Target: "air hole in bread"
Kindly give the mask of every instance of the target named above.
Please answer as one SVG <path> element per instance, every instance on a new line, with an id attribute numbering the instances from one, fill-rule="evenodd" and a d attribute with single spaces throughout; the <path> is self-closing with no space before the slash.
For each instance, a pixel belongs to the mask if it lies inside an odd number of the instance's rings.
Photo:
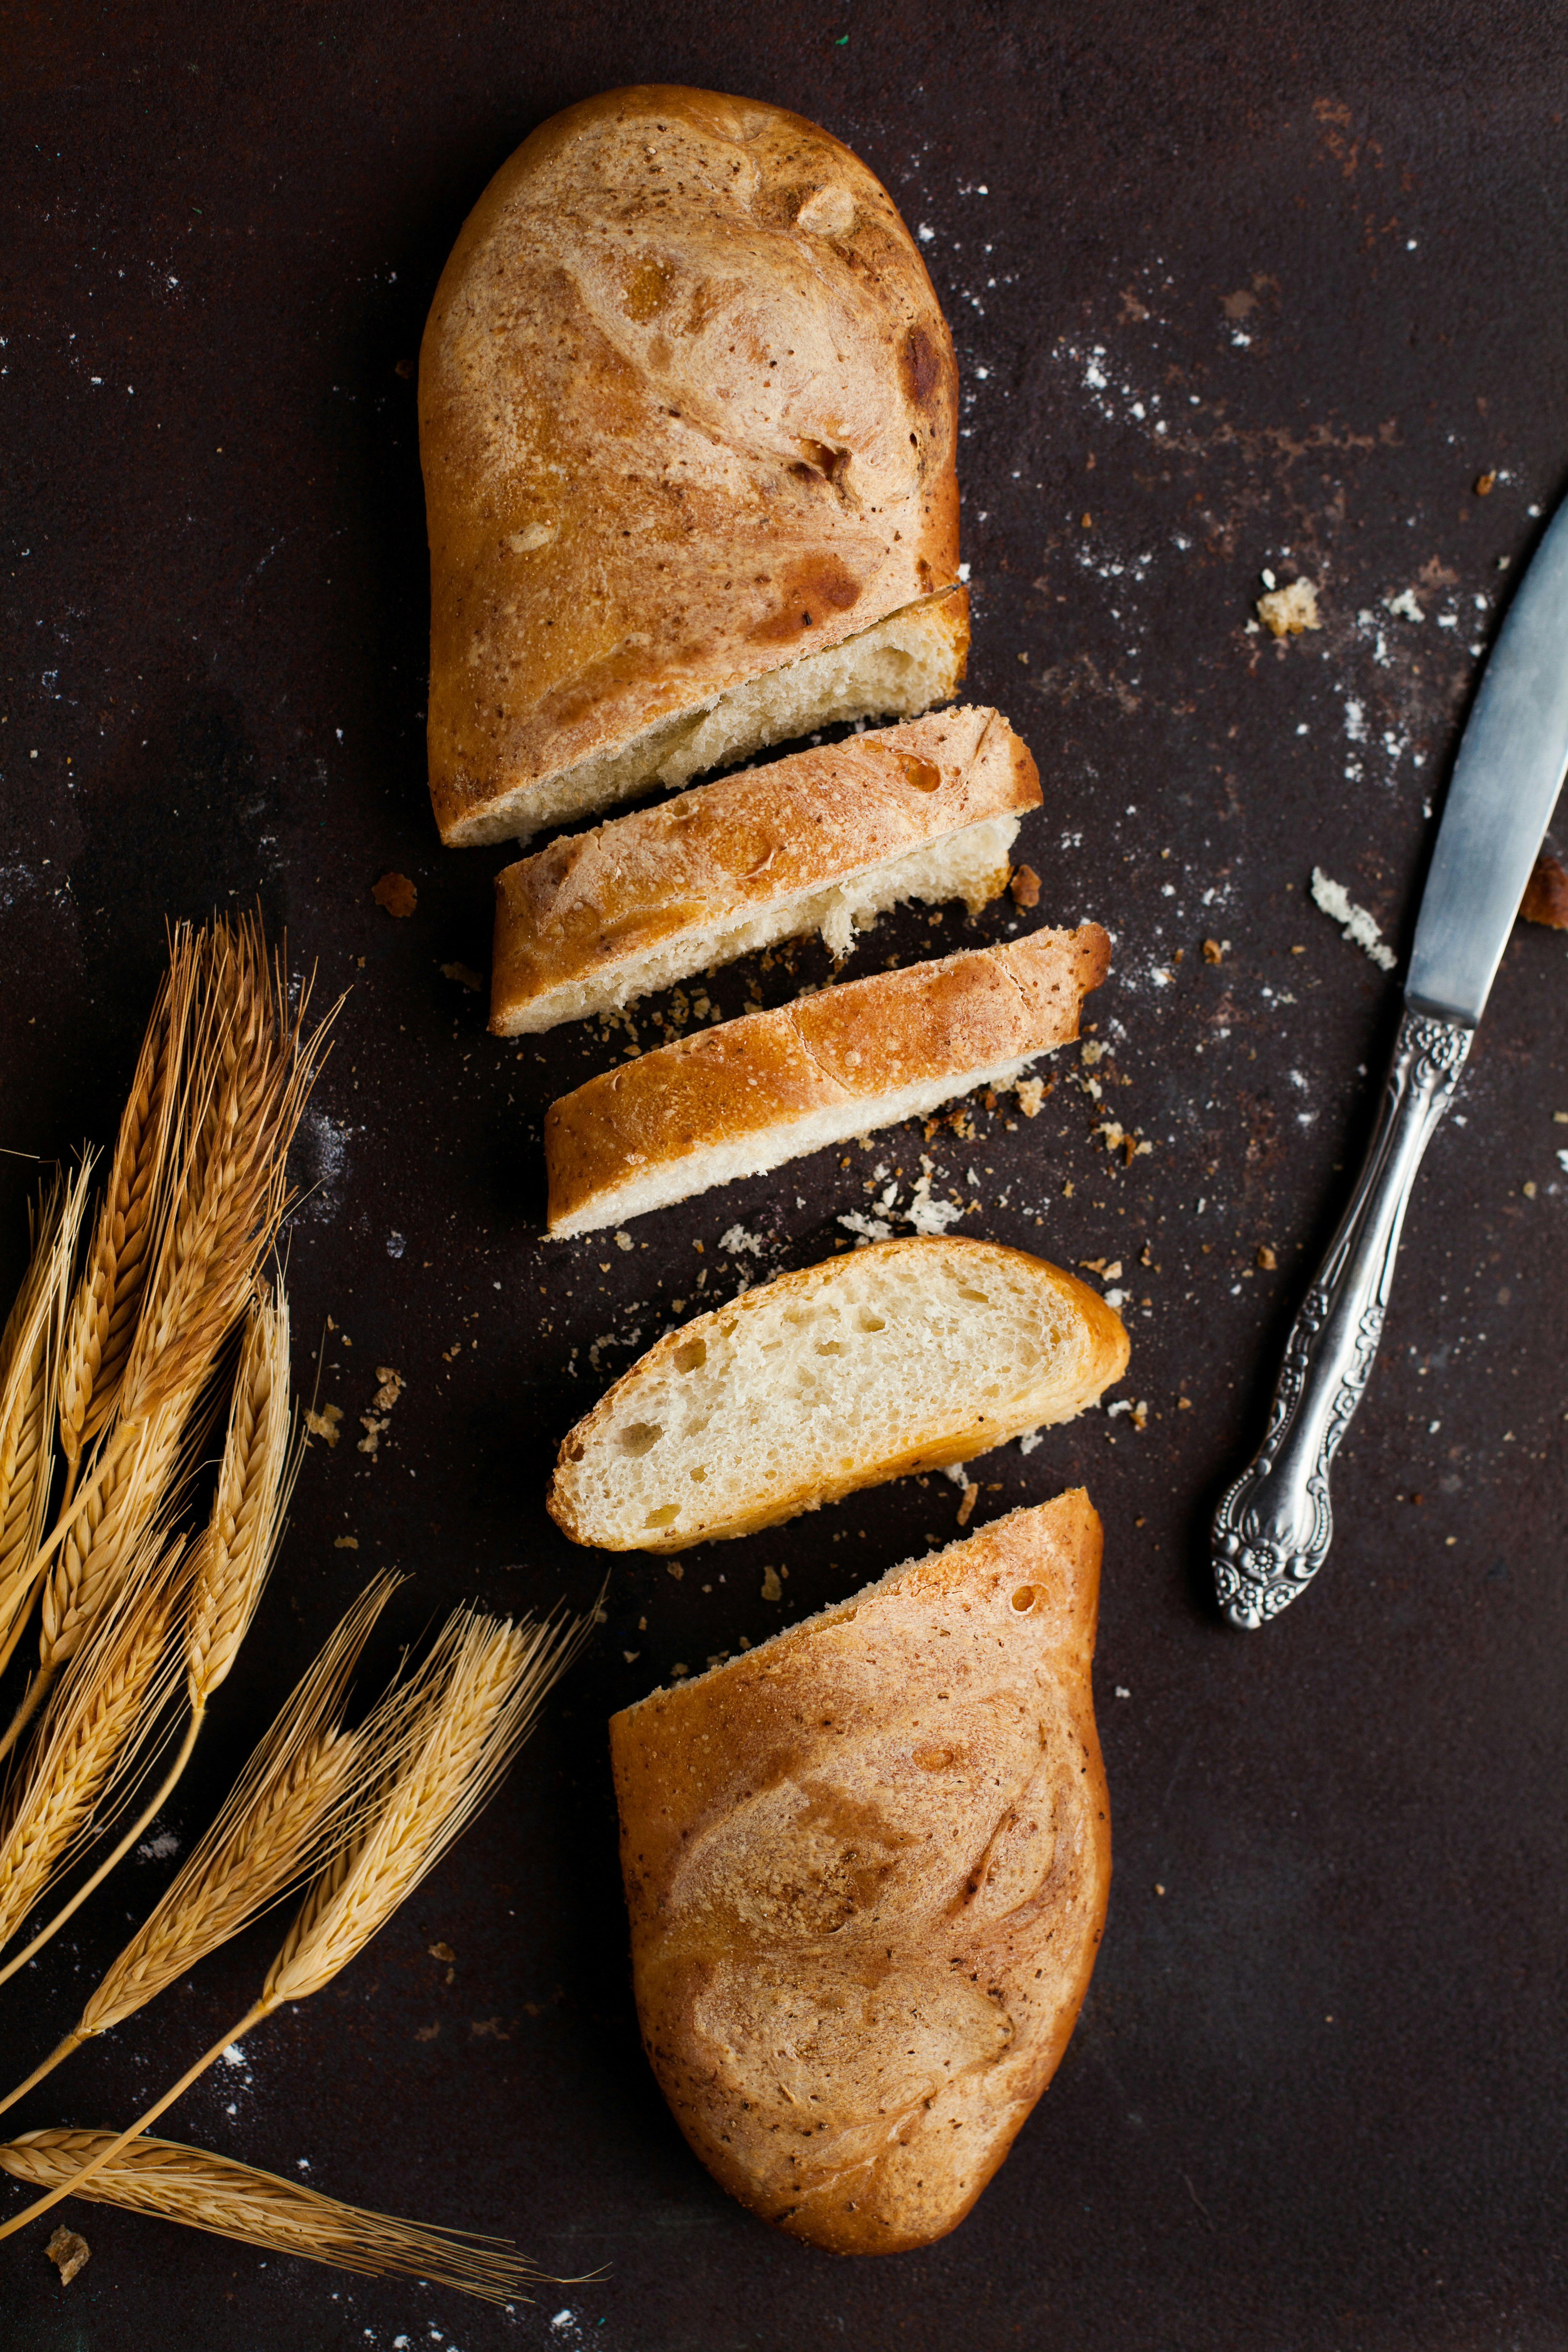
<path id="1" fill-rule="evenodd" d="M 989 1305 L 989 1299 L 986 1294 L 977 1289 L 960 1284 L 959 1288 L 959 1296 L 983 1305 Z"/>
<path id="2" fill-rule="evenodd" d="M 673 1525 L 678 1516 L 679 1507 L 670 1503 L 649 1511 L 645 1518 L 645 1526 L 650 1528 L 667 1528 Z"/>
<path id="3" fill-rule="evenodd" d="M 880 1331 L 886 1328 L 885 1320 L 867 1308 L 863 1308 L 858 1318 L 858 1328 L 863 1331 L 869 1333 Z"/>
<path id="4" fill-rule="evenodd" d="M 838 1357 L 843 1356 L 848 1351 L 843 1342 L 837 1341 L 818 1341 L 816 1347 L 816 1355 Z"/>
<path id="5" fill-rule="evenodd" d="M 637 1458 L 647 1454 L 658 1442 L 663 1433 L 662 1425 L 651 1423 L 638 1423 L 626 1425 L 619 1433 L 618 1444 L 623 1453 Z"/>
<path id="6" fill-rule="evenodd" d="M 1032 1585 L 1025 1584 L 1016 1589 L 1011 1597 L 1011 1607 L 1017 1613 L 1027 1613 L 1034 1608 L 1037 1596 L 1037 1588 Z"/>
<path id="7" fill-rule="evenodd" d="M 675 1369 L 685 1375 L 701 1368 L 707 1359 L 707 1348 L 705 1340 L 699 1336 L 685 1342 L 676 1350 L 673 1359 Z"/>

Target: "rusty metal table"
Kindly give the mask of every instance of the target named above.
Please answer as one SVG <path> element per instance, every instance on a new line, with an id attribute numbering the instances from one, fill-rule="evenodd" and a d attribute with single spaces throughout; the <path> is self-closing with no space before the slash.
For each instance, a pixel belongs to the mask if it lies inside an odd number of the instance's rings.
<path id="1" fill-rule="evenodd" d="M 1046 794 L 1019 846 L 1042 877 L 1041 918 L 1108 923 L 1116 966 L 1040 1114 L 884 1138 L 875 1156 L 976 1206 L 964 1228 L 1121 1272 L 1134 1353 L 1125 1402 L 981 1465 L 981 1517 L 1084 1479 L 1108 1527 L 1098 1682 L 1118 1857 L 1108 1933 L 1085 2013 L 1058 2077 L 972 2219 L 929 2252 L 856 2266 L 777 2238 L 722 2198 L 683 2147 L 641 2060 L 628 1991 L 604 1718 L 670 1670 L 756 1638 L 955 1529 L 956 1490 L 913 1481 L 686 1562 L 616 1560 L 603 1630 L 489 1815 L 333 1990 L 268 2025 L 182 2104 L 167 2128 L 370 2205 L 517 2236 L 550 2273 L 598 2274 L 503 2315 L 406 2281 L 363 2282 L 91 2206 L 67 2207 L 93 2259 L 63 2290 L 35 2231 L 4 2248 L 0 2345 L 259 2352 L 358 2347 L 1072 2347 L 1072 2352 L 1544 2352 L 1565 2342 L 1563 1696 L 1564 940 L 1517 932 L 1451 1119 L 1421 1177 L 1381 1364 L 1336 1475 L 1336 1549 L 1310 1597 L 1262 1637 L 1226 1633 L 1209 1605 L 1203 1538 L 1218 1485 L 1255 1443 L 1283 1326 L 1354 1165 L 1396 1010 L 1393 985 L 1310 901 L 1318 866 L 1403 944 L 1457 728 L 1508 588 L 1563 480 L 1568 36 L 1556 11 L 1521 4 L 969 5 L 508 9 L 13 5 L 5 10 L 0 943 L 5 1146 L 51 1156 L 110 1133 L 171 917 L 259 901 L 326 998 L 350 991 L 305 1136 L 289 1256 L 300 1379 L 342 1409 L 344 1442 L 310 1451 L 277 1577 L 198 1775 L 147 1850 L 12 1992 L 4 2042 L 18 2068 L 56 2036 L 315 1641 L 373 1566 L 401 1565 L 400 1635 L 466 1594 L 500 1607 L 590 1598 L 604 1566 L 554 1534 L 540 1496 L 561 1431 L 710 1271 L 709 1297 L 840 1242 L 872 1162 L 832 1152 L 637 1224 L 629 1244 L 541 1245 L 540 1118 L 552 1095 L 626 1048 L 583 1030 L 502 1046 L 482 1028 L 492 852 L 441 853 L 423 789 L 426 583 L 411 361 L 443 256 L 489 173 L 545 114 L 617 82 L 678 79 L 777 100 L 830 126 L 882 175 L 917 231 L 960 347 L 973 697 L 1005 706 L 1039 757 Z M 120 2122 L 247 2002 L 271 1944 L 265 1926 L 53 2080 L 24 2121 Z M 884 920 L 876 952 L 912 956 L 1005 931 L 1006 902 L 966 931 L 956 911 Z M 1264 572 L 1316 583 L 1322 628 L 1279 643 L 1254 624 Z M 818 950 L 720 976 L 725 1012 L 826 976 Z M 18 1266 L 29 1160 L 0 1160 L 4 1271 Z M 374 1454 L 354 1444 L 384 1364 L 407 1384 Z M 394 920 L 370 896 L 389 868 L 416 882 L 416 914 Z"/>

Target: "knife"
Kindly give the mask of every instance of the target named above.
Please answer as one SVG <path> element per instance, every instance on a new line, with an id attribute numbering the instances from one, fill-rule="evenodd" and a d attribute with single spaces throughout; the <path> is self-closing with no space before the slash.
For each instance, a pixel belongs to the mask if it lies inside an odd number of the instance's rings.
<path id="1" fill-rule="evenodd" d="M 1568 500 L 1556 513 L 1512 600 L 1461 740 L 1423 898 L 1404 995 L 1405 1006 L 1375 1131 L 1349 1205 L 1290 1331 L 1261 1448 L 1219 1504 L 1213 1528 L 1213 1568 L 1220 1607 L 1233 1625 L 1256 1630 L 1282 1612 L 1316 1576 L 1332 1540 L 1329 1468 L 1364 1392 L 1379 1342 L 1401 1230 L 1416 1172 L 1430 1138 L 1449 1106 L 1568 766 Z"/>

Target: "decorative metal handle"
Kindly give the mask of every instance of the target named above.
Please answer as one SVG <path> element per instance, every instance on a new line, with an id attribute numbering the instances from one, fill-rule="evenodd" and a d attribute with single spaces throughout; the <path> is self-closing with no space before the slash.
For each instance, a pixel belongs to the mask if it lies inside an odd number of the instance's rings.
<path id="1" fill-rule="evenodd" d="M 1220 1604 L 1232 1624 L 1254 1631 L 1279 1614 L 1305 1589 L 1325 1559 L 1333 1535 L 1328 1469 L 1366 1388 L 1379 1341 L 1405 1212 L 1426 1146 L 1454 1095 L 1474 1029 L 1408 1008 L 1402 1020 L 1378 1125 L 1352 1199 L 1289 1335 L 1263 1443 L 1254 1461 L 1224 1496 L 1214 1522 L 1214 1570 Z"/>

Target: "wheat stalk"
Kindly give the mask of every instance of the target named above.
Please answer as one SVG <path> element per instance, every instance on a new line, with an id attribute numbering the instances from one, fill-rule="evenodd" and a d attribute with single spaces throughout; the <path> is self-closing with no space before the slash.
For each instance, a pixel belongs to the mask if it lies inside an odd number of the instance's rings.
<path id="1" fill-rule="evenodd" d="M 84 1447 L 108 1422 L 116 1402 L 159 1229 L 167 1209 L 167 1178 L 197 960 L 189 925 L 180 925 L 170 936 L 170 967 L 160 988 L 137 1065 L 87 1259 L 72 1307 L 60 1382 L 59 1431 L 70 1488 L 74 1487 Z"/>
<path id="2" fill-rule="evenodd" d="M 163 1502 L 191 1417 L 229 1330 L 244 1311 L 289 1202 L 284 1160 L 321 1057 L 328 1022 L 303 1036 L 304 1001 L 291 1018 L 280 965 L 268 955 L 258 919 L 172 936 L 171 970 L 143 1056 L 116 1161 L 115 1201 L 127 1166 L 132 1203 L 146 1208 L 134 1228 L 134 1275 L 128 1256 L 124 1318 L 111 1314 L 95 1367 L 91 1356 L 108 1288 L 107 1265 L 91 1265 L 72 1334 L 71 1400 L 63 1423 L 75 1444 L 106 1413 L 90 1465 L 79 1452 L 57 1525 L 25 1573 L 45 1581 L 39 1668 L 0 1745 L 0 1756 L 11 1746 L 99 1610 L 112 1600 L 128 1551 Z M 143 1142 L 151 1149 L 154 1079 L 172 1105 L 159 1166 L 136 1195 Z M 111 1354 L 112 1412 L 103 1370 Z M 148 1115 L 138 1113 L 146 1077 Z"/>
<path id="3" fill-rule="evenodd" d="M 520 1626 L 460 1609 L 448 1622 L 426 1664 L 377 1708 L 374 1744 L 378 1763 L 356 1805 L 336 1825 L 337 1844 L 292 1925 L 255 2004 L 132 2125 L 84 2162 L 80 2169 L 0 2226 L 0 2240 L 9 2236 L 110 2162 L 171 2106 L 226 2048 L 283 2003 L 300 2000 L 327 1984 L 358 1954 L 439 1859 L 491 1791 L 536 1718 L 540 1705 L 585 1638 L 588 1621 L 556 1620 Z"/>
<path id="4" fill-rule="evenodd" d="M 123 1778 L 171 1688 L 177 1666 L 167 1640 L 189 1571 L 187 1549 L 181 1543 L 166 1549 L 155 1537 L 144 1541 L 116 1606 L 105 1612 L 58 1687 L 19 1769 L 11 1776 L 0 1833 L 0 1945 L 11 1937 L 41 1893 L 89 1835 L 100 1803 Z"/>
<path id="5" fill-rule="evenodd" d="M 289 1318 L 285 1297 L 259 1285 L 253 1298 L 235 1386 L 217 1490 L 197 1564 L 186 1633 L 187 1685 L 193 1717 L 198 1717 L 226 1675 L 254 1614 L 282 1527 L 283 1513 L 298 1466 L 289 1412 Z"/>
<path id="6" fill-rule="evenodd" d="M 51 1434 L 60 1368 L 60 1324 L 91 1171 L 86 1160 L 72 1181 L 57 1180 L 39 1202 L 27 1273 L 0 1338 L 0 1671 L 11 1657 L 42 1573 L 36 1558 L 52 1479 Z"/>
<path id="7" fill-rule="evenodd" d="M 0 2168 L 33 2185 L 75 2190 L 89 2167 L 92 2184 L 79 2190 L 89 2199 L 179 2222 L 254 2245 L 373 2276 L 395 2272 L 501 2303 L 516 2296 L 544 2275 L 504 2243 L 363 2210 L 321 2195 L 298 2183 L 210 2153 L 161 2139 L 142 2138 L 105 2162 L 109 2133 L 44 2129 L 0 2146 Z"/>

